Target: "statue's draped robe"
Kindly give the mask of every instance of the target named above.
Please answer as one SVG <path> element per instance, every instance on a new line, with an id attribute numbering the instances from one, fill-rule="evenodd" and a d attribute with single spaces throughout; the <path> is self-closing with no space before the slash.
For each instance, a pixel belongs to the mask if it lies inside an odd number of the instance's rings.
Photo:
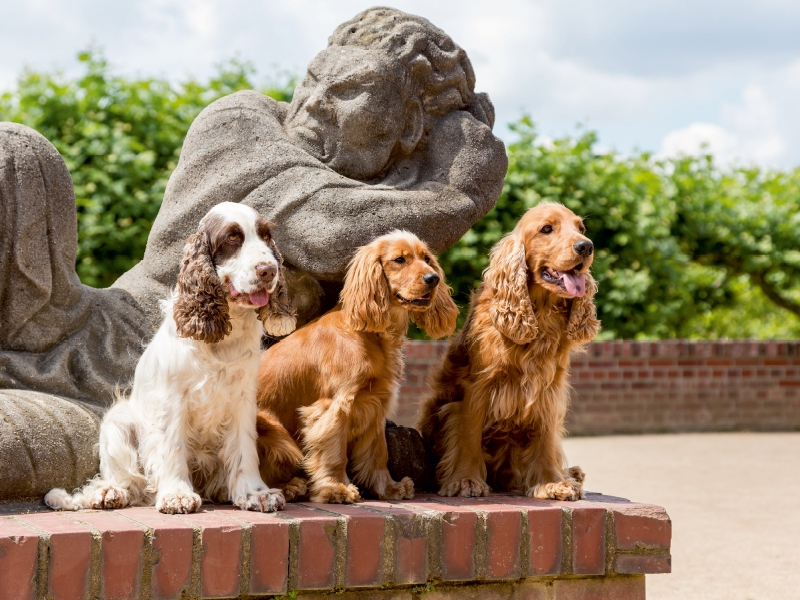
<path id="1" fill-rule="evenodd" d="M 0 129 L 0 388 L 35 390 L 103 405 L 112 402 L 115 384 L 125 384 L 132 374 L 144 343 L 152 334 L 149 324 L 143 320 L 138 303 L 124 290 L 99 290 L 82 285 L 75 271 L 77 244 L 76 205 L 72 182 L 64 161 L 52 145 L 41 135 L 21 125 L 2 123 Z"/>
<path id="2" fill-rule="evenodd" d="M 157 301 L 167 297 L 175 283 L 185 241 L 211 207 L 222 201 L 244 202 L 275 223 L 274 237 L 294 276 L 288 278 L 291 293 L 302 293 L 303 281 L 340 282 L 356 248 L 393 229 L 406 229 L 426 240 L 437 254 L 457 241 L 473 223 L 491 209 L 502 188 L 507 161 L 502 142 L 493 136 L 490 127 L 465 111 L 455 111 L 440 119 L 412 157 L 397 162 L 378 184 L 344 178 L 293 144 L 282 127 L 288 105 L 249 90 L 225 97 L 206 108 L 193 123 L 185 141 L 178 167 L 171 177 L 142 261 L 106 291 L 82 286 L 74 270 L 77 242 L 74 192 L 66 166 L 53 146 L 29 128 L 12 124 L 0 125 L 0 192 L 3 222 L 0 232 L 0 388 L 28 389 L 104 405 L 110 403 L 115 386 L 128 383 L 144 345 L 163 318 Z"/>
<path id="3" fill-rule="evenodd" d="M 155 300 L 165 296 L 176 280 L 182 247 L 205 213 L 219 201 L 245 202 L 276 224 L 274 236 L 288 266 L 322 281 L 341 281 L 354 249 L 391 230 L 404 228 L 422 237 L 437 254 L 455 243 L 474 222 L 489 211 L 501 192 L 507 161 L 503 144 L 491 134 L 491 128 L 464 111 L 456 111 L 445 117 L 426 140 L 430 152 L 421 149 L 411 160 L 398 161 L 379 184 L 364 183 L 341 176 L 293 144 L 282 127 L 288 105 L 252 91 L 243 91 L 214 102 L 197 117 L 186 138 L 178 167 L 170 179 L 161 208 L 150 235 L 144 260 L 114 285 L 132 292 L 152 319 L 159 319 Z"/>

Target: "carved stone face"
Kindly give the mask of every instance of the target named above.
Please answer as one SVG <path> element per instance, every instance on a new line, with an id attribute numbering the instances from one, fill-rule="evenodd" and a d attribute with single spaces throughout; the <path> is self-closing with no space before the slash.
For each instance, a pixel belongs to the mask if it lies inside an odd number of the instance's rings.
<path id="1" fill-rule="evenodd" d="M 380 175 L 390 163 L 406 126 L 401 85 L 402 67 L 389 62 L 382 53 L 355 47 L 334 46 L 321 51 L 310 63 L 305 77 L 296 89 L 284 124 L 285 130 L 294 143 L 341 175 L 357 180 L 370 180 Z"/>

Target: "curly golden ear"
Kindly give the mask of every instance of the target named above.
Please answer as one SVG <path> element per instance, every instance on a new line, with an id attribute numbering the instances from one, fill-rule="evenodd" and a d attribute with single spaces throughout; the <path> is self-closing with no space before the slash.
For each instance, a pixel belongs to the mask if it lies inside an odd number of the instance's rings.
<path id="1" fill-rule="evenodd" d="M 494 327 L 515 343 L 520 345 L 528 343 L 536 337 L 538 332 L 537 321 L 530 299 L 528 288 L 528 272 L 524 245 L 518 234 L 512 233 L 504 238 L 493 247 L 490 254 L 490 263 L 484 274 L 485 285 L 489 286 L 493 293 L 490 309 L 490 315 Z"/>
<path id="2" fill-rule="evenodd" d="M 340 298 L 343 311 L 352 328 L 357 331 L 374 332 L 384 332 L 390 325 L 389 312 L 390 304 L 388 284 L 384 275 L 380 257 L 379 247 L 377 243 L 373 243 L 359 248 L 348 268 Z"/>
<path id="3" fill-rule="evenodd" d="M 433 301 L 428 309 L 423 312 L 410 312 L 410 318 L 416 325 L 424 329 L 429 337 L 436 339 L 452 334 L 456 326 L 456 320 L 459 312 L 457 306 L 451 297 L 451 289 L 445 282 L 444 273 L 434 257 L 431 264 L 441 279 L 433 297 Z"/>
<path id="4" fill-rule="evenodd" d="M 261 321 L 267 334 L 276 337 L 283 337 L 294 331 L 296 324 L 296 311 L 289 301 L 288 288 L 286 283 L 283 265 L 283 259 L 274 242 L 270 241 L 270 248 L 278 263 L 278 281 L 274 290 L 270 295 L 269 303 L 258 309 L 258 317 Z"/>
<path id="5" fill-rule="evenodd" d="M 597 283 L 588 272 L 585 276 L 586 282 L 586 291 L 583 297 L 573 299 L 570 314 L 569 320 L 567 324 L 567 338 L 574 343 L 579 344 L 587 343 L 593 339 L 599 332 L 601 323 L 596 317 L 596 309 L 593 299 L 597 289 Z"/>
<path id="6" fill-rule="evenodd" d="M 209 343 L 219 342 L 230 332 L 232 327 L 229 316 L 228 302 L 223 288 L 212 263 L 210 246 L 204 225 L 202 223 L 197 232 L 190 237 L 185 246 L 181 267 L 177 282 L 177 296 L 173 305 L 173 313 L 178 335 Z"/>

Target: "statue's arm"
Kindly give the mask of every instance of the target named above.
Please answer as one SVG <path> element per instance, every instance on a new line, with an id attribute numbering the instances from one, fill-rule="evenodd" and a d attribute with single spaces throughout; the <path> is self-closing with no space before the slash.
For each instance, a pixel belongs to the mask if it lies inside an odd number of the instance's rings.
<path id="1" fill-rule="evenodd" d="M 466 111 L 455 111 L 440 120 L 429 136 L 426 154 L 406 162 L 412 175 L 403 181 L 401 162 L 385 182 L 395 184 L 375 186 L 347 179 L 327 169 L 321 169 L 309 177 L 317 180 L 320 186 L 302 202 L 288 201 L 275 217 L 280 229 L 280 241 L 288 261 L 322 279 L 340 279 L 355 247 L 365 244 L 375 237 L 394 229 L 406 229 L 424 239 L 435 253 L 440 253 L 454 244 L 479 219 L 493 207 L 502 190 L 507 163 L 504 144 L 493 135 L 490 127 Z"/>

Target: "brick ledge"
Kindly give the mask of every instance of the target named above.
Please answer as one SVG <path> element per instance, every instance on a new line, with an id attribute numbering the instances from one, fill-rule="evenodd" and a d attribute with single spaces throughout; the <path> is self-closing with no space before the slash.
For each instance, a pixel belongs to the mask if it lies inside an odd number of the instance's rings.
<path id="1" fill-rule="evenodd" d="M 644 573 L 670 573 L 671 521 L 662 507 L 596 494 L 576 503 L 534 500 L 522 497 L 499 495 L 478 499 L 448 498 L 424 493 L 406 502 L 367 501 L 352 506 L 293 503 L 277 514 L 244 512 L 229 506 L 206 506 L 198 514 L 175 516 L 163 515 L 150 508 L 131 508 L 114 511 L 47 512 L 0 516 L 0 598 L 87 597 L 110 598 L 235 598 L 240 596 L 286 594 L 288 590 L 315 591 L 376 588 L 430 599 L 430 583 L 444 599 L 449 585 L 463 583 L 514 585 L 501 595 L 550 598 L 644 598 Z"/>

